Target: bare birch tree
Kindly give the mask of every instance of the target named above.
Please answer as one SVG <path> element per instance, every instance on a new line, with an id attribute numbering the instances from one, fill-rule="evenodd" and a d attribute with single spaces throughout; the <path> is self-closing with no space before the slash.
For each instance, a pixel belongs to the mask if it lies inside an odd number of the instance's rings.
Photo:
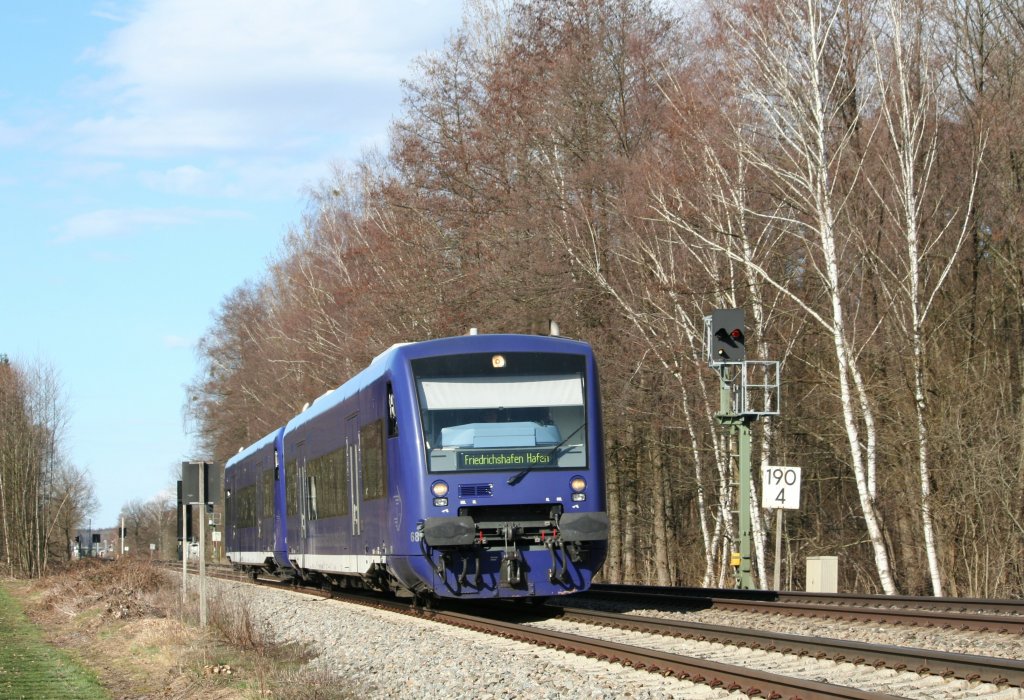
<path id="1" fill-rule="evenodd" d="M 949 275 L 968 235 L 971 212 L 984 144 L 976 146 L 966 173 L 970 185 L 964 202 L 951 202 L 940 193 L 932 195 L 939 152 L 939 129 L 946 107 L 942 103 L 941 65 L 936 47 L 929 38 L 937 33 L 931 19 L 936 8 L 918 0 L 887 0 L 874 47 L 875 81 L 879 90 L 879 115 L 891 157 L 880 156 L 882 174 L 869 183 L 903 244 L 892 256 L 884 256 L 885 251 L 864 251 L 875 262 L 899 325 L 897 335 L 911 340 L 911 367 L 921 520 L 929 578 L 934 596 L 944 595 L 934 523 L 929 431 L 927 374 L 928 367 L 925 328 L 937 295 Z M 928 264 L 935 259 L 942 261 L 938 266 Z"/>
<path id="2" fill-rule="evenodd" d="M 841 189 L 857 178 L 858 163 L 850 148 L 860 123 L 855 87 L 844 77 L 856 68 L 845 64 L 847 53 L 836 48 L 849 38 L 840 31 L 849 7 L 842 1 L 829 6 L 814 0 L 780 0 L 770 3 L 734 8 L 723 13 L 735 45 L 735 77 L 748 108 L 742 114 L 756 116 L 756 123 L 736 123 L 737 149 L 748 163 L 776 189 L 778 205 L 768 210 L 751 209 L 748 215 L 773 222 L 779 231 L 795 236 L 805 247 L 804 273 L 816 275 L 827 297 L 827 310 L 816 310 L 761 264 L 692 227 L 686 232 L 748 269 L 797 304 L 830 334 L 835 354 L 837 386 L 855 482 L 880 585 L 886 593 L 895 593 L 896 587 L 885 540 L 883 519 L 877 504 L 877 434 L 874 412 L 858 362 L 853 330 L 847 322 L 849 298 L 840 261 L 853 242 L 852 232 L 841 229 L 840 220 L 848 192 Z M 671 207 L 659 204 L 660 215 L 675 226 L 681 223 Z M 840 178 L 838 169 L 852 163 L 854 173 Z"/>

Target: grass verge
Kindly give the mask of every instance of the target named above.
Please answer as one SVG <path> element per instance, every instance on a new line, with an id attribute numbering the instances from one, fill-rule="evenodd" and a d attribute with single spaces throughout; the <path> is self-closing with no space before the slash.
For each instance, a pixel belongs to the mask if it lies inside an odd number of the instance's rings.
<path id="1" fill-rule="evenodd" d="M 15 699 L 59 698 L 89 700 L 110 698 L 109 694 L 99 683 L 94 673 L 79 663 L 69 654 L 46 643 L 37 628 L 28 621 L 20 606 L 8 591 L 16 583 L 5 582 L 0 587 L 0 697 Z"/>
<path id="2" fill-rule="evenodd" d="M 183 608 L 180 599 L 180 576 L 151 564 L 147 559 L 123 559 L 114 562 L 80 561 L 61 574 L 34 581 L 7 582 L 4 586 L 34 624 L 40 646 L 53 645 L 63 651 L 66 664 L 76 662 L 94 672 L 99 695 L 61 694 L 60 698 L 134 698 L 157 697 L 169 700 L 202 697 L 206 700 L 243 700 L 273 698 L 280 700 L 348 700 L 355 697 L 339 676 L 310 668 L 307 663 L 316 655 L 300 645 L 274 643 L 270 627 L 253 619 L 243 600 L 211 597 L 206 629 L 198 628 L 195 601 Z M 8 695 L 0 671 L 0 698 L 45 697 L 38 694 Z M 34 628 L 22 617 L 22 625 L 30 631 Z M 0 635 L 0 647 L 7 646 Z M 0 669 L 6 667 L 0 655 Z"/>

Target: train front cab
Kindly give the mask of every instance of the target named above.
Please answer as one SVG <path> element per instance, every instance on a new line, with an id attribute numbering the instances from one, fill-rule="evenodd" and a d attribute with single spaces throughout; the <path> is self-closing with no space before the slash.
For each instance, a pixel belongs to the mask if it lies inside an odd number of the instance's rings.
<path id="1" fill-rule="evenodd" d="M 483 336 L 473 344 L 475 352 L 413 359 L 411 366 L 427 489 L 421 521 L 414 535 L 424 555 L 415 561 L 420 579 L 431 582 L 432 594 L 443 597 L 547 597 L 586 589 L 605 558 L 609 523 L 605 509 L 602 434 L 597 378 L 592 352 L 586 344 L 560 339 L 514 336 Z"/>

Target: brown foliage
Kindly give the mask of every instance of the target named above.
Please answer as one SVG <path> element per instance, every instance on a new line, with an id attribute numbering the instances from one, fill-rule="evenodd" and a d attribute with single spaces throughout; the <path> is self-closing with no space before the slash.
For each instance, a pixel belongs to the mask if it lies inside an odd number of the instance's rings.
<path id="1" fill-rule="evenodd" d="M 390 148 L 326 179 L 266 275 L 226 298 L 200 351 L 205 370 L 192 383 L 189 408 L 211 453 L 222 459 L 286 421 L 307 401 L 340 383 L 393 342 L 481 331 L 530 331 L 556 318 L 566 334 L 593 342 L 601 358 L 614 537 L 606 574 L 611 578 L 697 582 L 722 566 L 734 489 L 726 451 L 714 424 L 718 383 L 702 359 L 701 319 L 712 307 L 746 306 L 752 356 L 784 360 L 783 411 L 754 456 L 805 467 L 803 510 L 788 519 L 788 560 L 797 586 L 804 555 L 841 553 L 845 587 L 873 591 L 878 585 L 850 464 L 833 339 L 812 316 L 831 318 L 830 293 L 837 291 L 870 411 L 877 417 L 878 507 L 898 586 L 908 592 L 928 591 L 920 515 L 916 419 L 923 410 L 931 452 L 931 501 L 946 588 L 971 595 L 1018 594 L 1024 589 L 1024 462 L 1020 446 L 1024 418 L 1024 281 L 1020 241 L 1022 174 L 1019 69 L 1023 52 L 1012 3 L 965 3 L 904 4 L 932 24 L 907 27 L 907 39 L 922 42 L 911 94 L 930 110 L 924 127 L 935 140 L 934 161 L 920 160 L 920 264 L 931 308 L 922 324 L 924 356 L 916 360 L 908 347 L 906 223 L 895 215 L 902 194 L 894 174 L 901 143 L 887 135 L 895 54 L 885 14 L 852 2 L 819 6 L 840 9 L 819 66 L 833 78 L 824 114 L 829 186 L 837 188 L 838 291 L 821 274 L 821 251 L 806 233 L 813 220 L 807 201 L 780 173 L 792 172 L 793 149 L 765 119 L 773 103 L 754 104 L 751 83 L 762 69 L 751 46 L 756 20 L 786 8 L 797 16 L 807 4 L 713 0 L 682 17 L 646 0 L 544 0 L 513 3 L 499 21 L 467 23 L 438 55 L 422 59 L 407 82 L 404 113 L 392 126 Z M 774 40 L 803 38 L 799 21 L 758 27 Z M 794 116 L 815 97 L 794 80 Z M 968 170 L 986 142 L 976 197 Z M 927 402 L 914 400 L 915 375 L 922 366 Z M 968 237 L 960 248 L 953 233 L 966 223 Z M 743 254 L 765 272 L 752 275 Z"/>

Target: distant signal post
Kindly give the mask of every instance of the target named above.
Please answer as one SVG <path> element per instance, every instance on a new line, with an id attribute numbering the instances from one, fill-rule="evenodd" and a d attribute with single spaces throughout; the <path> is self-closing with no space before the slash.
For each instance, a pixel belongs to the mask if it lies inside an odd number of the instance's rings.
<path id="1" fill-rule="evenodd" d="M 216 481 L 212 485 L 209 480 L 211 463 L 206 462 L 182 462 L 182 472 L 181 491 L 182 501 L 180 505 L 183 515 L 183 528 L 182 559 L 183 577 L 182 588 L 183 604 L 186 590 L 188 549 L 187 535 L 188 505 L 203 506 L 200 517 L 199 538 L 200 617 L 200 624 L 205 628 L 207 621 L 207 601 L 205 559 L 205 548 L 206 514 L 207 508 L 212 506 L 218 495 Z"/>

